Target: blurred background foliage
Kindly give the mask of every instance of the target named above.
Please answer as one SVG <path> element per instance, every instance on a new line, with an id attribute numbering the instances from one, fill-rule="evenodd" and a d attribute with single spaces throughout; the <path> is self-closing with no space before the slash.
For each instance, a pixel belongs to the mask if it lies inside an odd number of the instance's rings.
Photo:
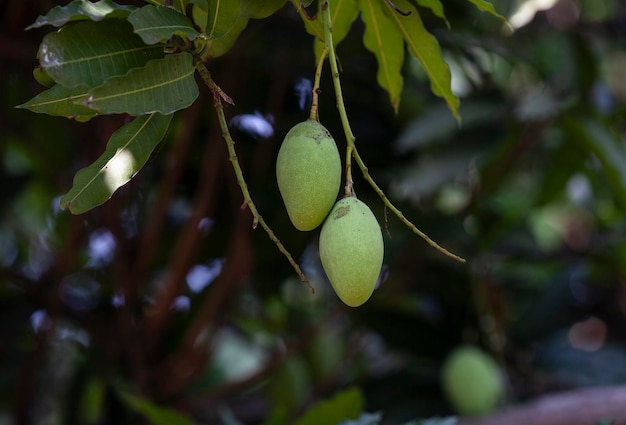
<path id="1" fill-rule="evenodd" d="M 316 248 L 317 232 L 303 233 L 293 229 L 281 202 L 274 176 L 274 159 L 286 130 L 309 115 L 302 107 L 305 83 L 315 73 L 312 40 L 290 3 L 269 19 L 251 21 L 230 53 L 208 64 L 215 79 L 236 103 L 227 110 L 253 199 L 276 234 L 298 260 L 317 291 L 312 295 L 299 281 L 288 264 L 262 230 L 252 230 L 250 212 L 240 209 L 241 199 L 207 92 L 188 110 L 174 116 L 175 124 L 150 163 L 106 204 L 77 217 L 59 210 L 58 198 L 70 188 L 73 174 L 99 156 L 111 134 L 127 117 L 100 117 L 83 124 L 13 109 L 42 90 L 32 76 L 38 44 L 48 29 L 22 30 L 59 2 L 51 0 L 0 1 L 0 72 L 2 76 L 0 132 L 0 423 L 44 424 L 201 423 L 241 424 L 328 423 L 359 417 L 360 423 L 405 423 L 413 419 L 456 414 L 441 390 L 440 369 L 445 356 L 459 344 L 477 344 L 494 357 L 505 375 L 507 405 L 559 390 L 626 383 L 626 216 L 626 106 L 626 5 L 618 0 L 498 0 L 493 3 L 516 30 L 503 31 L 500 21 L 463 1 L 444 2 L 450 27 L 425 9 L 422 18 L 438 39 L 453 72 L 453 91 L 461 98 L 462 125 L 458 125 L 441 99 L 434 97 L 420 64 L 408 59 L 399 115 L 395 116 L 386 94 L 376 84 L 376 60 L 362 45 L 363 24 L 358 20 L 338 48 L 346 105 L 362 158 L 395 204 L 422 230 L 469 262 L 462 266 L 436 252 L 384 210 L 383 205 L 363 179 L 355 178 L 356 193 L 375 211 L 385 233 L 385 273 L 376 292 L 364 306 L 354 310 L 339 302 L 322 273 Z M 327 70 L 322 82 L 320 117 L 343 149 L 345 143 Z"/>

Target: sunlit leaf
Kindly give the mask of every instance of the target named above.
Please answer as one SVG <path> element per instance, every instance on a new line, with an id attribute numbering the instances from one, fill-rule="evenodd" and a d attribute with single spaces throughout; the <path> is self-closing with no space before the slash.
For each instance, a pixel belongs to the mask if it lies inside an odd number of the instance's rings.
<path id="1" fill-rule="evenodd" d="M 135 33 L 140 36 L 146 44 L 155 44 L 161 42 L 165 42 L 175 35 L 183 36 L 190 40 L 194 39 L 200 35 L 194 28 L 190 20 L 181 13 L 166 7 L 150 5 L 146 5 L 130 14 L 128 20 L 133 26 Z"/>
<path id="2" fill-rule="evenodd" d="M 190 53 L 181 53 L 168 55 L 164 58 L 151 61 L 145 67 L 133 69 L 126 75 L 109 79 L 102 85 L 91 90 L 83 103 L 87 106 L 102 113 L 127 113 L 133 115 L 138 115 L 156 112 L 167 114 L 190 106 L 197 97 L 199 92 L 194 76 L 195 67 Z"/>
<path id="3" fill-rule="evenodd" d="M 377 81 L 389 94 L 390 100 L 395 112 L 398 111 L 403 82 L 401 70 L 404 59 L 404 44 L 403 35 L 399 28 L 384 7 L 384 1 L 374 0 L 360 0 L 360 6 L 365 27 L 363 41 L 367 49 L 374 53 L 378 61 Z M 390 12 L 398 14 L 394 11 Z"/>
<path id="4" fill-rule="evenodd" d="M 172 409 L 157 405 L 145 399 L 138 397 L 126 392 L 119 392 L 122 399 L 128 406 L 148 419 L 151 425 L 193 425 L 191 419 Z"/>
<path id="5" fill-rule="evenodd" d="M 65 6 L 57 6 L 53 8 L 44 16 L 39 16 L 35 22 L 25 29 L 37 28 L 46 25 L 50 25 L 60 27 L 71 21 L 86 20 L 98 21 L 107 18 L 126 18 L 135 8 L 134 6 L 124 5 L 120 5 L 110 0 L 101 0 L 94 3 L 86 0 L 75 0 Z"/>
<path id="6" fill-rule="evenodd" d="M 112 135 L 102 156 L 89 166 L 78 171 L 74 179 L 73 185 L 69 192 L 60 199 L 61 208 L 68 209 L 74 214 L 83 213 L 107 201 L 118 188 L 125 184 L 144 166 L 154 149 L 163 138 L 173 115 L 162 115 L 157 113 L 138 117 L 128 124 L 119 129 Z"/>
<path id="7" fill-rule="evenodd" d="M 41 43 L 38 54 L 42 69 L 58 83 L 68 87 L 76 87 L 82 85 L 93 87 L 100 85 L 110 77 L 125 74 L 132 68 L 144 66 L 149 60 L 164 57 L 163 48 L 159 46 L 146 46 L 139 37 L 133 33 L 133 28 L 127 21 L 116 19 L 111 19 L 98 22 L 79 22 L 62 28 L 57 32 L 46 35 Z"/>
<path id="8" fill-rule="evenodd" d="M 241 0 L 241 9 L 240 16 L 255 19 L 262 19 L 270 16 L 285 5 L 288 0 Z"/>
<path id="9" fill-rule="evenodd" d="M 332 36 L 334 45 L 337 46 L 347 35 L 353 22 L 357 19 L 359 13 L 359 9 L 357 0 L 337 0 L 331 4 L 331 22 L 333 31 Z M 314 46 L 316 57 L 319 58 L 324 45 L 323 37 L 321 38 L 316 37 Z"/>
<path id="10" fill-rule="evenodd" d="M 506 19 L 503 15 L 498 14 L 493 5 L 489 2 L 485 0 L 468 0 L 469 2 L 473 4 L 480 10 L 487 12 L 500 19 L 503 21 L 506 21 Z"/>
<path id="11" fill-rule="evenodd" d="M 208 38 L 218 38 L 228 34 L 238 20 L 240 11 L 240 0 L 208 0 L 208 18 L 205 32 Z"/>
<path id="12" fill-rule="evenodd" d="M 336 394 L 333 398 L 321 401 L 308 410 L 302 417 L 295 422 L 296 425 L 337 424 L 344 420 L 357 418 L 362 411 L 364 406 L 364 400 L 361 391 L 357 388 L 351 388 Z"/>
<path id="13" fill-rule="evenodd" d="M 97 114 L 97 112 L 79 103 L 77 103 L 86 98 L 88 90 L 85 86 L 70 88 L 58 84 L 47 90 L 42 92 L 27 102 L 16 107 L 27 109 L 33 112 L 57 116 L 64 116 L 69 118 L 93 116 Z"/>
<path id="14" fill-rule="evenodd" d="M 623 141 L 618 138 L 614 135 L 605 127 L 593 120 L 579 117 L 564 116 L 562 120 L 563 126 L 569 140 L 578 144 L 584 149 L 594 154 L 602 164 L 602 168 L 607 177 L 610 186 L 616 198 L 624 208 L 626 205 L 626 152 L 623 147 Z"/>
<path id="15" fill-rule="evenodd" d="M 410 16 L 404 16 L 400 14 L 391 6 L 386 2 L 382 2 L 387 9 L 388 14 L 402 33 L 410 51 L 421 63 L 431 82 L 431 89 L 434 94 L 445 99 L 449 108 L 455 117 L 460 121 L 458 109 L 460 103 L 458 97 L 452 92 L 451 85 L 451 73 L 448 64 L 443 60 L 441 50 L 436 39 L 425 29 L 419 14 L 415 7 L 407 0 L 394 0 L 395 5 L 399 7 L 402 11 L 411 12 Z"/>

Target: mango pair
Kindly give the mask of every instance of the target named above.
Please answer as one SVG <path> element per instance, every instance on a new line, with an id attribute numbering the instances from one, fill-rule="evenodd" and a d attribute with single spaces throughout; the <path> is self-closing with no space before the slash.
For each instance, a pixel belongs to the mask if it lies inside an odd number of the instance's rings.
<path id="1" fill-rule="evenodd" d="M 336 293 L 345 304 L 355 307 L 363 304 L 372 294 L 381 270 L 384 251 L 382 235 L 379 224 L 369 207 L 355 197 L 347 197 L 335 202 L 341 186 L 341 162 L 336 143 L 327 129 L 316 120 L 308 120 L 295 125 L 287 134 L 278 153 L 276 168 L 277 181 L 281 195 L 291 221 L 298 230 L 305 231 L 313 230 L 323 223 L 319 239 L 319 248 L 322 265 Z"/>

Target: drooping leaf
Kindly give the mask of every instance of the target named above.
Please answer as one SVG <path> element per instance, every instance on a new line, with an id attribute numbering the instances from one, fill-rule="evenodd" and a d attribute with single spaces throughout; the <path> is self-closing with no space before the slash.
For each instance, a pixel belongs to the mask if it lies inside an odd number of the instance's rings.
<path id="1" fill-rule="evenodd" d="M 440 0 L 417 0 L 418 5 L 422 7 L 430 9 L 433 14 L 438 17 L 445 21 L 446 25 L 450 28 L 450 25 L 446 18 L 443 6 Z"/>
<path id="2" fill-rule="evenodd" d="M 89 89 L 83 86 L 79 87 L 68 88 L 59 84 L 57 84 L 49 89 L 42 92 L 27 102 L 16 107 L 27 109 L 33 112 L 40 113 L 56 116 L 64 116 L 69 118 L 96 116 L 97 112 L 77 102 L 84 100 Z"/>
<path id="3" fill-rule="evenodd" d="M 389 94 L 390 100 L 395 112 L 398 111 L 403 82 L 401 70 L 404 59 L 404 41 L 402 33 L 383 5 L 385 1 L 373 0 L 360 0 L 360 7 L 365 27 L 363 41 L 367 49 L 374 53 L 378 61 L 377 81 Z M 398 14 L 394 11 L 390 12 Z"/>
<path id="4" fill-rule="evenodd" d="M 321 401 L 312 407 L 299 419 L 294 423 L 298 425 L 338 424 L 342 421 L 357 418 L 363 409 L 364 401 L 361 391 L 357 388 L 351 388 L 336 394 L 333 398 Z"/>
<path id="5" fill-rule="evenodd" d="M 60 27 L 71 21 L 86 20 L 98 21 L 107 18 L 126 18 L 135 8 L 134 6 L 124 5 L 120 5 L 110 0 L 101 0 L 94 3 L 87 0 L 75 0 L 65 6 L 56 6 L 49 11 L 46 15 L 38 17 L 34 23 L 26 28 L 27 30 L 44 26 L 49 25 Z"/>
<path id="6" fill-rule="evenodd" d="M 459 105 L 459 98 L 452 92 L 451 85 L 451 73 L 448 64 L 443 60 L 440 47 L 436 39 L 425 28 L 418 12 L 414 6 L 407 0 L 394 0 L 395 5 L 399 7 L 402 11 L 411 12 L 409 16 L 404 16 L 398 13 L 386 2 L 382 2 L 389 13 L 388 14 L 402 33 L 410 52 L 420 61 L 430 80 L 431 84 L 431 89 L 434 94 L 443 98 L 447 103 L 449 108 L 459 122 L 460 118 L 458 111 Z"/>
<path id="7" fill-rule="evenodd" d="M 621 203 L 622 207 L 626 207 L 626 152 L 623 147 L 623 142 L 603 126 L 597 122 L 590 119 L 565 115 L 562 121 L 562 127 L 571 141 L 578 144 L 585 150 L 594 154 L 599 160 L 616 199 Z"/>
<path id="8" fill-rule="evenodd" d="M 172 409 L 157 405 L 143 398 L 138 397 L 126 392 L 119 392 L 122 399 L 129 407 L 146 417 L 152 425 L 193 425 L 191 419 Z"/>
<path id="9" fill-rule="evenodd" d="M 254 19 L 262 19 L 270 16 L 285 5 L 288 0 L 241 0 L 241 8 L 240 17 L 244 17 Z"/>
<path id="10" fill-rule="evenodd" d="M 240 0 L 208 0 L 208 18 L 205 33 L 209 39 L 222 37 L 230 31 L 238 20 L 240 12 Z"/>
<path id="11" fill-rule="evenodd" d="M 190 53 L 169 54 L 164 58 L 151 61 L 143 68 L 136 68 L 130 71 L 126 75 L 109 79 L 102 85 L 91 90 L 84 102 L 86 106 L 105 114 L 118 113 L 127 113 L 133 115 L 139 115 L 157 112 L 168 114 L 190 106 L 197 97 L 199 92 L 194 76 L 195 67 Z"/>
<path id="12" fill-rule="evenodd" d="M 200 35 L 194 28 L 190 20 L 181 13 L 173 9 L 167 7 L 147 5 L 136 10 L 128 16 L 128 20 L 132 25 L 136 34 L 140 36 L 145 43 L 151 45 L 169 40 L 172 36 L 177 35 L 183 36 L 190 40 L 194 39 Z"/>
<path id="13" fill-rule="evenodd" d="M 68 87 L 75 87 L 83 85 L 94 87 L 100 85 L 110 77 L 126 74 L 132 68 L 144 66 L 149 60 L 164 57 L 163 48 L 159 46 L 146 46 L 139 37 L 133 33 L 133 28 L 127 21 L 116 19 L 110 19 L 97 22 L 80 22 L 61 28 L 58 32 L 47 34 L 41 43 L 38 54 L 40 64 L 44 71 L 58 83 Z"/>
<path id="14" fill-rule="evenodd" d="M 235 21 L 233 26 L 228 33 L 218 38 L 207 40 L 205 48 L 202 53 L 204 59 L 218 57 L 226 53 L 234 44 L 243 30 L 246 28 L 249 20 L 248 18 L 240 18 Z"/>
<path id="15" fill-rule="evenodd" d="M 128 124 L 117 130 L 111 137 L 103 154 L 91 165 L 78 171 L 74 179 L 73 185 L 69 192 L 61 198 L 60 202 L 62 209 L 68 209 L 74 214 L 83 213 L 107 201 L 118 188 L 125 184 L 144 166 L 154 149 L 163 138 L 173 115 L 162 115 L 157 113 L 138 117 Z"/>
<path id="16" fill-rule="evenodd" d="M 345 38 L 349 31 L 352 24 L 356 19 L 358 17 L 359 9 L 357 0 L 337 0 L 331 4 L 331 22 L 333 31 L 332 36 L 334 45 L 336 46 Z M 324 46 L 324 42 L 323 38 L 316 37 L 314 47 L 316 58 L 319 58 L 320 55 Z"/>
<path id="17" fill-rule="evenodd" d="M 499 14 L 498 14 L 493 5 L 489 2 L 485 0 L 467 0 L 471 3 L 475 5 L 478 9 L 489 13 L 498 18 L 504 22 L 507 21 L 505 17 Z"/>

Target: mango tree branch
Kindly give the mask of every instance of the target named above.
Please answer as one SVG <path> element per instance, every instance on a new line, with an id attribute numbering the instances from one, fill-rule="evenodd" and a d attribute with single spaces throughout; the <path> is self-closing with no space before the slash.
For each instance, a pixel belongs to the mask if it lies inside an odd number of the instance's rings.
<path id="1" fill-rule="evenodd" d="M 275 243 L 279 250 L 287 259 L 303 283 L 314 293 L 315 291 L 302 271 L 289 252 L 275 235 L 273 231 L 266 223 L 258 211 L 251 197 L 236 155 L 235 144 L 230 134 L 224 113 L 222 99 L 232 103 L 230 99 L 217 85 L 213 80 L 208 70 L 204 64 L 200 59 L 195 58 L 195 64 L 199 74 L 204 82 L 210 90 L 213 96 L 213 104 L 217 114 L 222 134 L 226 142 L 229 154 L 229 158 L 233 167 L 236 177 L 244 198 L 244 203 L 242 207 L 248 207 L 253 215 L 253 228 L 260 224 L 271 240 Z"/>
<path id="2" fill-rule="evenodd" d="M 382 200 L 386 207 L 394 213 L 406 226 L 423 239 L 432 247 L 441 253 L 459 262 L 466 263 L 464 259 L 452 253 L 439 245 L 421 231 L 403 215 L 401 211 L 392 204 L 383 191 L 375 182 L 369 173 L 355 146 L 355 137 L 353 134 L 348 120 L 343 98 L 337 62 L 335 51 L 332 39 L 332 25 L 330 9 L 328 0 L 323 2 L 321 8 L 324 25 L 326 49 L 328 49 L 328 53 L 336 96 L 337 106 L 340 114 L 341 120 L 346 136 L 347 143 L 346 166 L 346 182 L 345 195 L 350 196 L 354 195 L 351 171 L 351 158 L 354 158 L 365 178 Z"/>
<path id="3" fill-rule="evenodd" d="M 484 417 L 474 419 L 460 418 L 457 425 L 552 425 L 593 424 L 602 423 L 603 420 L 615 425 L 626 425 L 626 385 L 607 387 L 585 388 L 547 395 L 522 405 L 507 408 Z"/>

